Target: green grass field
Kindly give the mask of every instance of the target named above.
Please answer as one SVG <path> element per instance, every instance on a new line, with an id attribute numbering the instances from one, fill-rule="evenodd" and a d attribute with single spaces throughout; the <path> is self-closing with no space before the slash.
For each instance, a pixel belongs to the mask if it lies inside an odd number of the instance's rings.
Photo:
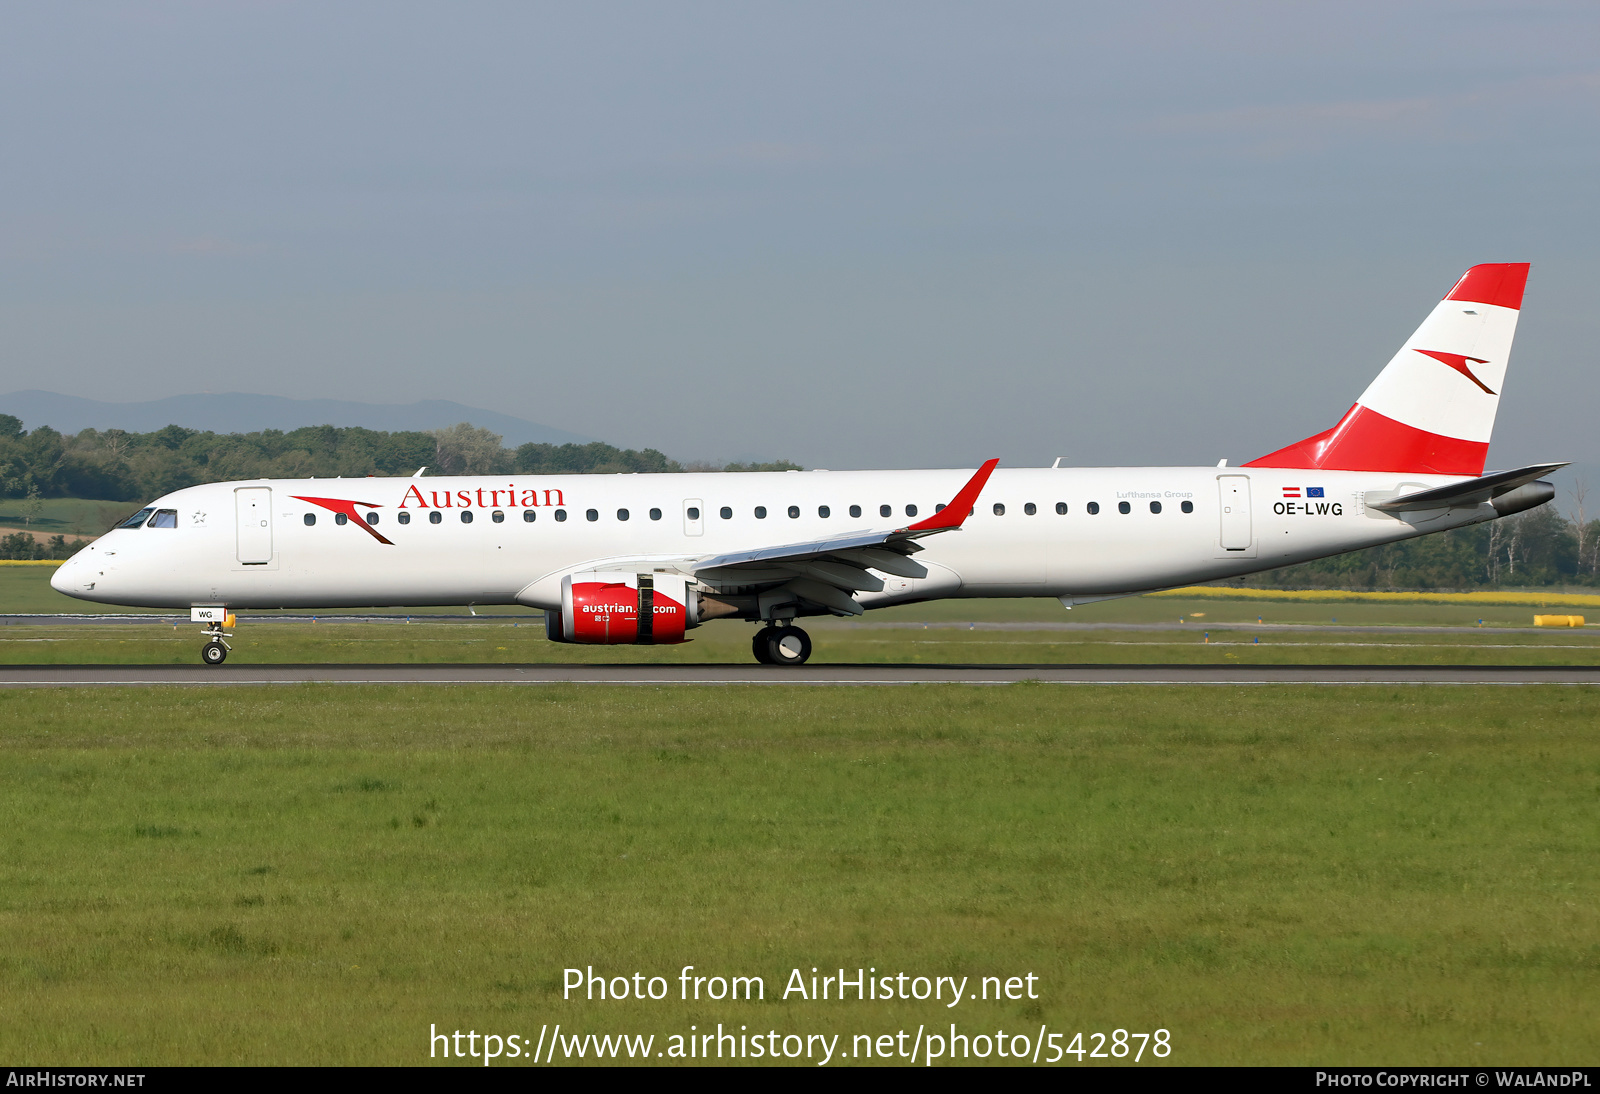
<path id="1" fill-rule="evenodd" d="M 723 1024 L 790 1033 L 880 1034 L 957 1025 L 965 1032 L 1171 1030 L 1172 1063 L 1595 1064 L 1600 1057 L 1600 696 L 1587 688 L 1101 688 L 871 688 L 335 687 L 1 691 L 0 1057 L 31 1063 L 427 1063 L 429 1026 L 532 1037 L 554 1022 L 574 1032 L 676 1034 Z M 1036 1001 L 806 1003 L 776 999 L 793 967 L 936 975 L 1038 975 Z M 659 1003 L 562 1001 L 562 968 L 668 977 L 674 996 Z M 762 975 L 766 1002 L 677 1002 L 677 970 L 689 963 L 703 975 Z"/>
<path id="2" fill-rule="evenodd" d="M 1565 631 L 1508 634 L 1489 631 L 1451 634 L 1328 632 L 1240 632 L 1168 631 L 1093 631 L 988 630 L 937 626 L 903 628 L 820 621 L 806 624 L 814 640 L 813 663 L 1020 664 L 1214 663 L 1219 664 L 1591 665 L 1600 660 L 1600 634 Z M 583 646 L 547 642 L 539 616 L 524 622 L 488 620 L 452 622 L 328 623 L 242 622 L 229 664 L 375 663 L 750 663 L 751 625 L 719 620 L 694 631 L 694 641 L 671 647 Z M 202 640 L 199 626 L 155 624 L 0 626 L 0 664 L 197 664 Z"/>
<path id="3" fill-rule="evenodd" d="M 1505 633 L 1531 624 L 1534 608 L 1426 604 L 1258 602 L 1136 597 L 1064 610 L 1054 599 L 945 601 L 873 611 L 862 620 L 808 619 L 818 663 L 1118 663 L 1593 664 L 1600 655 L 1600 628 L 1550 629 L 1534 633 Z M 743 663 L 749 661 L 750 625 L 719 620 L 692 632 L 693 641 L 674 647 L 581 647 L 545 642 L 541 612 L 510 606 L 485 606 L 478 621 L 430 622 L 430 616 L 467 613 L 464 607 L 415 610 L 415 623 L 324 623 L 268 621 L 273 612 L 242 616 L 233 660 L 240 663 L 421 662 Z M 0 664 L 83 663 L 190 663 L 197 660 L 201 637 L 193 625 L 12 625 L 0 628 Z M 48 567 L 0 567 L 0 614 L 96 611 L 97 607 L 51 591 Z M 1049 629 L 1063 623 L 1105 623 L 1165 625 L 1165 630 L 1094 631 Z M 1316 632 L 1209 629 L 1219 623 L 1255 623 L 1316 625 Z M 1442 625 L 1473 628 L 1471 633 L 1431 634 L 1405 628 Z M 963 622 L 1015 624 L 1017 629 L 983 629 L 960 626 Z M 1341 627 L 1382 627 L 1386 631 L 1352 631 Z"/>
<path id="4" fill-rule="evenodd" d="M 0 499 L 0 526 L 26 529 L 41 539 L 58 534 L 66 535 L 69 540 L 80 536 L 97 537 L 139 509 L 139 503 L 67 498 L 38 499 L 36 511 L 28 500 L 19 498 Z"/>

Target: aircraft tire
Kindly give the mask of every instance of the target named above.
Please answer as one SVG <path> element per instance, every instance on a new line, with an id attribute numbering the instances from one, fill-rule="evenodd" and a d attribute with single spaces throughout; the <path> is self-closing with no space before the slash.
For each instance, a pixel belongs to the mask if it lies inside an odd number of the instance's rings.
<path id="1" fill-rule="evenodd" d="M 752 654 L 760 664 L 774 664 L 770 652 L 770 641 L 777 628 L 766 626 L 757 631 L 752 640 Z"/>
<path id="2" fill-rule="evenodd" d="M 207 665 L 213 666 L 220 665 L 224 662 L 227 656 L 227 648 L 220 642 L 212 641 L 206 643 L 202 648 L 202 661 Z"/>
<path id="3" fill-rule="evenodd" d="M 798 627 L 791 626 L 783 628 L 774 628 L 769 638 L 767 649 L 771 665 L 798 666 L 807 662 L 812 651 L 812 643 L 807 633 Z"/>

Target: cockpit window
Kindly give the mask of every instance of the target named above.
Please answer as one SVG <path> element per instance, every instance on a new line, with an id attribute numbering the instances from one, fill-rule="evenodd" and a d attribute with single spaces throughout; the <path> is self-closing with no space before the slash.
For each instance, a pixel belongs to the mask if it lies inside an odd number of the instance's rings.
<path id="1" fill-rule="evenodd" d="M 155 510 L 152 508 L 144 508 L 137 512 L 117 527 L 124 528 L 136 528 L 141 527 L 144 523 Z"/>
<path id="2" fill-rule="evenodd" d="M 153 528 L 174 528 L 178 527 L 177 511 L 169 509 L 159 509 L 155 513 L 147 526 Z"/>

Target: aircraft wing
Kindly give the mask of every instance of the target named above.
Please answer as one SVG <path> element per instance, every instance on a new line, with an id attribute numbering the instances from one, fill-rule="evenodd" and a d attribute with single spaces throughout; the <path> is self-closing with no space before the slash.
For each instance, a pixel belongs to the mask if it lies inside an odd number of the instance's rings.
<path id="1" fill-rule="evenodd" d="M 656 555 L 598 559 L 584 565 L 582 569 L 604 570 L 643 566 L 671 570 L 690 576 L 717 592 L 732 595 L 786 593 L 841 614 L 861 614 L 864 610 L 851 594 L 860 591 L 881 591 L 885 583 L 869 569 L 913 579 L 926 577 L 929 570 L 909 557 L 922 549 L 917 541 L 931 535 L 960 530 L 999 460 L 988 460 L 947 504 L 938 506 L 934 514 L 911 525 L 876 530 L 862 529 L 816 540 L 703 556 Z"/>
<path id="2" fill-rule="evenodd" d="M 960 529 L 999 460 L 987 461 L 948 503 L 938 507 L 933 515 L 911 525 L 880 530 L 864 530 L 816 540 L 685 560 L 682 567 L 707 584 L 721 589 L 784 586 L 797 596 L 842 613 L 859 615 L 864 611 L 851 594 L 857 591 L 881 591 L 884 581 L 867 571 L 873 569 L 907 578 L 927 577 L 928 570 L 909 556 L 922 549 L 916 541 L 927 536 Z"/>
<path id="3" fill-rule="evenodd" d="M 1538 479 L 1568 464 L 1564 462 L 1534 465 L 1508 471 L 1496 472 L 1461 482 L 1408 494 L 1370 504 L 1371 508 L 1390 513 L 1446 508 L 1468 507 L 1492 500 Z"/>

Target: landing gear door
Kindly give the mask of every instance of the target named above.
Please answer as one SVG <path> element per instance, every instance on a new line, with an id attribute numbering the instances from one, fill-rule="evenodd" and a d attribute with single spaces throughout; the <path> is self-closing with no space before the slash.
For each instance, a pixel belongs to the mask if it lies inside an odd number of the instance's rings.
<path id="1" fill-rule="evenodd" d="M 272 562 L 273 546 L 271 511 L 271 488 L 249 487 L 235 489 L 236 509 L 237 551 L 238 563 L 245 565 L 264 565 Z"/>
<path id="2" fill-rule="evenodd" d="M 1217 477 L 1219 492 L 1219 520 L 1220 524 L 1218 557 L 1255 557 L 1256 553 L 1252 527 L 1250 481 L 1247 475 L 1226 475 Z"/>

